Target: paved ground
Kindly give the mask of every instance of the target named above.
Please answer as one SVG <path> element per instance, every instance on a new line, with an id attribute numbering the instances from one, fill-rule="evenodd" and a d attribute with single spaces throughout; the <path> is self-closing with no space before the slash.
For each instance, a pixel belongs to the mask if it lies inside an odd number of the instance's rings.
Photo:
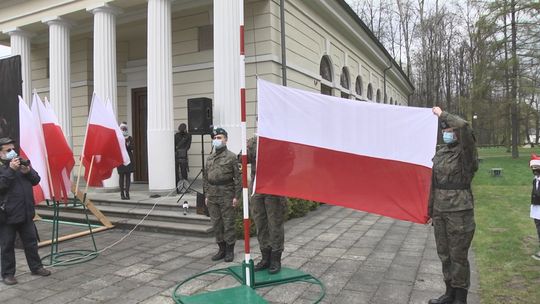
<path id="1" fill-rule="evenodd" d="M 436 254 L 432 227 L 408 223 L 335 206 L 324 205 L 306 217 L 289 221 L 286 225 L 286 246 L 283 262 L 284 266 L 300 269 L 320 278 L 327 288 L 327 294 L 322 303 L 343 303 L 350 304 L 373 303 L 427 303 L 428 299 L 443 292 L 443 286 L 439 260 Z M 51 268 L 53 273 L 50 277 L 40 278 L 28 274 L 23 252 L 17 249 L 17 268 L 19 284 L 14 286 L 0 285 L 0 303 L 173 303 L 171 294 L 176 284 L 188 277 L 211 268 L 221 268 L 230 264 L 213 262 L 209 259 L 216 249 L 212 239 L 141 232 L 135 232 L 122 242 L 101 254 L 98 258 L 83 264 Z M 317 296 L 317 289 L 305 282 L 257 290 L 271 303 L 312 303 Z M 189 293 L 204 289 L 213 290 L 236 284 L 231 278 L 213 275 L 192 281 L 182 292 Z M 97 234 L 96 239 L 99 249 L 112 244 L 128 232 L 116 229 Z M 80 238 L 73 241 L 61 243 L 60 250 L 91 248 L 90 238 Z M 479 303 L 477 276 L 473 271 L 470 303 Z M 242 259 L 243 242 L 237 242 L 235 262 L 240 263 Z M 44 239 L 49 228 L 48 223 L 40 223 L 38 227 Z M 43 257 L 50 252 L 50 246 L 39 250 Z M 256 239 L 252 238 L 252 246 L 257 249 Z M 81 228 L 68 227 L 62 232 Z"/>

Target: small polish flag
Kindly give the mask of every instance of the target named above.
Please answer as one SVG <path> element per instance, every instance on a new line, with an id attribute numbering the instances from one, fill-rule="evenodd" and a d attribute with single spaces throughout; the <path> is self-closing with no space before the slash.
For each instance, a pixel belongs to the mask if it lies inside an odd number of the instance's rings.
<path id="1" fill-rule="evenodd" d="M 351 208 L 418 223 L 426 223 L 432 171 L 432 159 L 435 153 L 437 137 L 437 118 L 430 109 L 362 102 L 319 94 L 281 86 L 258 79 L 258 129 L 259 141 L 255 192 L 307 199 Z"/>

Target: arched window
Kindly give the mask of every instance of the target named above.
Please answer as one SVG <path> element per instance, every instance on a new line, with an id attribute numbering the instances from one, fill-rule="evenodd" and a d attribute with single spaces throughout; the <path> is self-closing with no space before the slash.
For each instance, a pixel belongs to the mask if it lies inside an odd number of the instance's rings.
<path id="1" fill-rule="evenodd" d="M 367 99 L 373 101 L 373 91 L 371 83 L 368 84 L 367 93 Z"/>
<path id="2" fill-rule="evenodd" d="M 361 76 L 357 76 L 355 86 L 355 93 L 359 96 L 361 96 L 363 92 L 362 93 L 363 85 Z"/>
<path id="3" fill-rule="evenodd" d="M 376 102 L 379 103 L 381 102 L 381 96 L 380 89 L 377 89 L 376 94 Z"/>
<path id="4" fill-rule="evenodd" d="M 345 89 L 350 90 L 350 78 L 348 70 L 345 66 L 344 68 L 343 66 L 342 71 L 340 78 L 340 83 L 341 87 Z M 344 98 L 350 98 L 350 94 L 345 92 L 341 92 L 341 97 Z"/>
<path id="5" fill-rule="evenodd" d="M 323 79 L 332 83 L 333 80 L 332 65 L 328 56 L 326 55 L 322 57 L 320 65 L 320 75 Z M 321 94 L 329 95 L 333 95 L 332 92 L 332 88 L 329 86 L 323 83 L 321 83 Z"/>

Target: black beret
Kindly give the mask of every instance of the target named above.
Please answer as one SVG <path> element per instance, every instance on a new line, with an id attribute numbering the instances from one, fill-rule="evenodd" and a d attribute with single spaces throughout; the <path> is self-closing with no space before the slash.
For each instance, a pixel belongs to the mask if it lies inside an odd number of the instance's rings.
<path id="1" fill-rule="evenodd" d="M 15 142 L 16 141 L 8 137 L 3 137 L 5 138 L 0 138 L 0 146 L 6 145 L 9 144 L 14 144 Z"/>
<path id="2" fill-rule="evenodd" d="M 221 128 L 215 128 L 211 133 L 211 135 L 210 133 L 212 140 L 216 135 L 220 135 L 219 134 L 226 136 L 224 137 L 228 137 L 228 135 L 225 129 Z"/>

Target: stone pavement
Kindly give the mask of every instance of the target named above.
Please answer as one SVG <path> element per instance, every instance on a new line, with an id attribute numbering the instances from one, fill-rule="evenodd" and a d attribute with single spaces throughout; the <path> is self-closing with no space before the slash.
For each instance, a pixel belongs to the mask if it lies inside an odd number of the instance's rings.
<path id="1" fill-rule="evenodd" d="M 322 303 L 360 304 L 365 303 L 395 304 L 404 303 L 426 303 L 429 298 L 440 295 L 444 289 L 439 261 L 436 253 L 432 227 L 404 222 L 335 206 L 323 205 L 303 218 L 290 220 L 286 225 L 286 245 L 283 261 L 284 266 L 298 268 L 319 278 L 326 286 L 327 294 Z M 0 303 L 116 303 L 173 303 L 171 293 L 175 286 L 184 279 L 209 269 L 227 267 L 229 263 L 217 263 L 209 260 L 217 248 L 212 239 L 142 232 L 136 231 L 122 242 L 101 254 L 98 258 L 83 264 L 52 267 L 52 276 L 44 278 L 29 275 L 23 252 L 17 249 L 17 272 L 19 284 L 12 286 L 0 285 Z M 296 283 L 256 290 L 271 303 L 313 303 L 318 294 L 318 289 L 308 283 Z M 202 290 L 214 290 L 235 285 L 235 281 L 229 277 L 211 275 L 198 278 L 183 288 L 183 293 L 188 294 Z M 99 250 L 115 242 L 128 232 L 118 229 L 96 234 L 96 240 Z M 91 248 L 90 238 L 81 238 L 60 244 L 60 250 Z M 474 270 L 469 304 L 479 303 L 477 275 Z M 242 263 L 243 241 L 237 241 L 235 263 Z M 254 259 L 258 259 L 258 248 L 256 239 L 252 237 L 252 246 L 255 250 Z M 42 256 L 49 253 L 50 247 L 39 249 Z M 47 231 L 46 222 L 37 227 L 42 231 Z"/>

